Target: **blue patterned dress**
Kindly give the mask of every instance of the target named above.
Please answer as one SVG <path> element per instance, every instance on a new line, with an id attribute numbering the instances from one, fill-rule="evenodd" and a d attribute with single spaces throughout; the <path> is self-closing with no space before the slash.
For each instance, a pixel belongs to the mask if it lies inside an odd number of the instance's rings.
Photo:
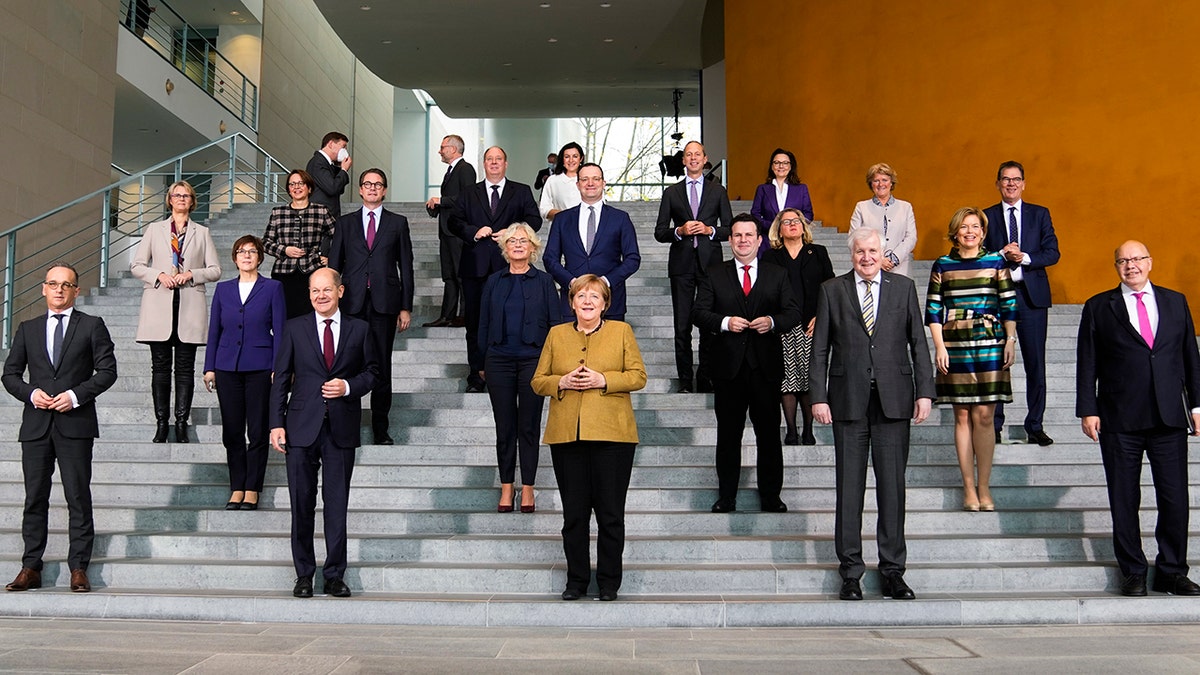
<path id="1" fill-rule="evenodd" d="M 1012 402 L 1010 374 L 1003 366 L 1005 340 L 1004 321 L 1015 321 L 1017 308 L 1015 288 L 1002 255 L 981 250 L 976 258 L 963 259 L 956 249 L 938 259 L 932 267 L 926 301 L 926 324 L 942 324 L 943 341 L 949 356 L 949 373 L 936 373 L 936 390 L 939 403 L 954 404 Z"/>

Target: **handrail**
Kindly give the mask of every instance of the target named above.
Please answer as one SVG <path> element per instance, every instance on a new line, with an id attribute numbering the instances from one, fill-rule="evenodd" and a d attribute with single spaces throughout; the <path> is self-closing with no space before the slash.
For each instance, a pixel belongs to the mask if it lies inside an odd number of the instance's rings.
<path id="1" fill-rule="evenodd" d="M 122 0 L 120 24 L 126 28 L 224 107 L 252 129 L 257 130 L 258 106 L 258 87 L 204 37 L 201 30 L 191 25 L 163 0 L 157 0 L 153 8 L 138 8 L 144 3 Z M 202 38 L 202 47 L 189 44 L 191 38 Z"/>
<path id="2" fill-rule="evenodd" d="M 0 346 L 8 348 L 15 320 L 39 303 L 43 268 L 52 262 L 63 260 L 77 267 L 82 284 L 108 285 L 111 261 L 129 253 L 136 246 L 145 225 L 165 218 L 165 189 L 178 180 L 188 180 L 198 195 L 193 217 L 202 220 L 242 202 L 278 202 L 283 194 L 279 179 L 287 175 L 288 168 L 239 131 L 200 146 L 75 199 L 1 232 L 5 262 L 2 291 L 3 309 L 0 319 Z"/>

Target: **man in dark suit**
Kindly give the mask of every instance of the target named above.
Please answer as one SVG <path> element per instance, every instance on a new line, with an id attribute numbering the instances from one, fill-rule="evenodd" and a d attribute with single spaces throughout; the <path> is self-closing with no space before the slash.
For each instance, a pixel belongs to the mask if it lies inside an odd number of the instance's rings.
<path id="1" fill-rule="evenodd" d="M 388 416 L 392 402 L 391 373 L 395 333 L 407 330 L 410 324 L 414 295 L 413 252 L 408 222 L 405 217 L 382 208 L 387 186 L 386 173 L 375 167 L 360 174 L 360 193 L 364 207 L 337 220 L 328 266 L 341 272 L 347 294 L 342 304 L 347 313 L 368 323 L 372 341 L 379 359 L 379 380 L 371 394 L 372 427 L 375 444 L 391 445 Z"/>
<path id="2" fill-rule="evenodd" d="M 1024 426 L 1028 440 L 1042 446 L 1052 445 L 1053 441 L 1043 430 L 1043 419 L 1046 403 L 1046 362 L 1045 355 L 1048 327 L 1048 309 L 1051 305 L 1051 295 L 1046 268 L 1059 262 L 1060 254 L 1049 210 L 1045 207 L 1023 202 L 1021 198 L 1025 184 L 1022 164 L 1009 160 L 999 166 L 996 185 L 1003 201 L 984 210 L 989 224 L 984 244 L 987 250 L 1000 252 L 1007 261 L 1018 294 L 1017 335 L 1026 377 L 1027 413 Z M 998 403 L 995 410 L 994 421 L 997 443 L 1001 442 L 1004 419 L 1004 403 Z"/>
<path id="3" fill-rule="evenodd" d="M 460 270 L 463 286 L 466 322 L 466 336 L 469 372 L 466 391 L 472 393 L 484 392 L 486 385 L 483 376 L 483 359 L 478 344 L 478 330 L 483 286 L 489 274 L 507 268 L 496 241 L 502 231 L 515 222 L 524 222 L 537 232 L 543 223 L 529 186 L 506 179 L 507 157 L 503 149 L 494 146 L 485 151 L 484 162 L 485 178 L 457 199 L 450 223 L 451 231 L 465 242 Z"/>
<path id="4" fill-rule="evenodd" d="M 711 391 L 708 357 L 710 339 L 706 333 L 700 333 L 699 363 L 694 387 L 692 367 L 692 311 L 699 279 L 710 266 L 722 259 L 720 242 L 728 239 L 732 216 L 730 203 L 724 187 L 717 182 L 705 180 L 703 172 L 707 158 L 703 145 L 692 140 L 684 147 L 683 160 L 686 174 L 684 180 L 664 190 L 655 230 L 655 239 L 662 243 L 670 243 L 668 266 L 674 319 L 674 348 L 680 392 Z"/>
<path id="5" fill-rule="evenodd" d="M 57 459 L 69 514 L 69 548 L 70 590 L 78 593 L 92 590 L 86 573 L 93 549 L 94 527 L 90 486 L 93 442 L 99 436 L 95 399 L 115 383 L 117 374 L 114 346 L 103 320 L 73 309 L 79 291 L 77 271 L 67 263 L 55 263 L 47 270 L 42 288 L 49 312 L 20 323 L 4 365 L 2 380 L 6 390 L 24 405 L 19 433 L 26 495 L 22 524 L 23 554 L 21 571 L 5 590 L 17 592 L 42 587 L 43 554 L 47 544 L 49 499 L 55 463 Z"/>
<path id="6" fill-rule="evenodd" d="M 325 205 L 334 219 L 340 215 L 340 198 L 350 181 L 349 169 L 352 161 L 346 150 L 349 138 L 345 135 L 337 131 L 327 133 L 322 140 L 322 147 L 313 154 L 306 166 L 306 171 L 312 178 L 316 186 L 310 197 L 310 201 Z"/>
<path id="7" fill-rule="evenodd" d="M 441 278 L 444 284 L 442 306 L 438 319 L 425 323 L 422 327 L 464 326 L 465 322 L 460 315 L 461 282 L 459 275 L 463 243 L 451 230 L 449 224 L 455 201 L 476 183 L 475 169 L 463 157 L 465 146 L 463 139 L 456 135 L 448 135 L 442 141 L 439 151 L 442 161 L 449 165 L 440 186 L 440 197 L 432 197 L 425 203 L 429 215 L 438 219 L 439 255 Z"/>
<path id="8" fill-rule="evenodd" d="M 927 418 L 936 391 L 921 310 L 912 279 L 880 270 L 883 251 L 877 229 L 860 228 L 851 232 L 849 242 L 853 271 L 822 283 L 818 299 L 810 376 L 813 416 L 821 424 L 833 423 L 836 479 L 835 547 L 840 563 L 839 571 L 843 581 L 839 596 L 842 600 L 862 600 L 860 578 L 864 572 L 861 531 L 868 453 L 874 468 L 878 514 L 877 537 L 882 594 L 893 599 L 913 599 L 915 594 L 902 578 L 906 568 L 905 522 L 905 473 L 909 450 L 910 417 L 917 425 Z"/>
<path id="9" fill-rule="evenodd" d="M 754 428 L 757 446 L 758 486 L 762 511 L 785 513 L 788 509 L 780 497 L 783 475 L 779 395 L 784 367 L 780 335 L 798 326 L 801 319 L 800 309 L 785 269 L 757 260 L 761 237 L 756 220 L 748 214 L 740 214 L 732 220 L 730 240 L 734 260 L 715 263 L 700 279 L 693 315 L 694 324 L 703 332 L 714 334 L 711 369 L 718 427 L 715 461 L 719 485 L 718 499 L 711 508 L 715 514 L 735 511 L 741 464 L 742 439 L 748 410 Z"/>
<path id="10" fill-rule="evenodd" d="M 569 321 L 573 314 L 568 302 L 568 289 L 573 279 L 588 273 L 598 275 L 611 289 L 611 303 L 604 318 L 624 321 L 626 310 L 626 294 L 625 281 L 639 269 L 640 257 L 636 232 L 628 213 L 604 203 L 605 182 L 602 168 L 594 163 L 585 163 L 578 168 L 577 181 L 582 201 L 580 205 L 561 211 L 554 217 L 543 255 L 545 268 L 561 287 L 561 316 Z"/>
<path id="11" fill-rule="evenodd" d="M 1128 240 L 1115 251 L 1116 270 L 1121 281 L 1117 288 L 1094 295 L 1085 304 L 1078 333 L 1076 415 L 1082 419 L 1082 432 L 1100 445 L 1105 472 L 1113 527 L 1113 547 L 1122 576 L 1120 592 L 1128 596 L 1145 596 L 1148 563 L 1143 551 L 1139 516 L 1143 454 L 1149 457 L 1159 516 L 1155 530 L 1158 549 L 1153 591 L 1179 595 L 1200 596 L 1200 586 L 1188 579 L 1187 549 L 1189 533 L 1188 433 L 1200 428 L 1200 362 L 1192 317 L 1185 295 L 1148 282 L 1153 260 L 1143 243 Z"/>
<path id="12" fill-rule="evenodd" d="M 552 174 L 559 158 L 556 153 L 549 153 L 547 156 L 547 166 L 537 172 L 533 185 L 533 189 L 540 190 L 544 187 L 545 183 Z"/>
<path id="13" fill-rule="evenodd" d="M 291 511 L 291 547 L 297 577 L 292 594 L 296 597 L 312 597 L 315 568 L 314 537 L 318 474 L 321 470 L 324 533 L 327 553 L 323 571 L 325 593 L 337 597 L 350 597 L 351 591 L 343 580 L 347 564 L 347 506 L 356 449 L 360 444 L 361 397 L 377 383 L 379 362 L 366 323 L 340 312 L 339 302 L 344 292 L 340 274 L 331 268 L 321 268 L 310 274 L 310 296 L 315 312 L 288 321 L 275 363 L 270 405 L 271 445 L 285 455 Z"/>

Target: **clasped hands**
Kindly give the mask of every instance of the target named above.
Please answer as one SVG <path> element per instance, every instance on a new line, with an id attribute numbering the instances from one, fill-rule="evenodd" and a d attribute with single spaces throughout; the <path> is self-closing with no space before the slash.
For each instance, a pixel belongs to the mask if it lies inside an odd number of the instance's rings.
<path id="1" fill-rule="evenodd" d="M 728 323 L 728 331 L 735 333 L 740 333 L 748 329 L 753 330 L 760 334 L 765 334 L 771 330 L 773 326 L 773 322 L 771 316 L 763 316 L 750 320 L 736 316 L 730 316 Z"/>
<path id="2" fill-rule="evenodd" d="M 602 373 L 588 369 L 585 365 L 581 364 L 576 369 L 567 373 L 561 377 L 558 386 L 559 390 L 571 390 L 582 391 L 590 389 L 602 389 L 606 387 L 606 379 Z"/>
<path id="3" fill-rule="evenodd" d="M 675 230 L 680 237 L 692 235 L 707 235 L 709 228 L 706 224 L 698 220 L 689 220 Z"/>
<path id="4" fill-rule="evenodd" d="M 68 391 L 64 391 L 52 397 L 39 388 L 32 393 L 31 401 L 35 408 L 53 410 L 59 412 L 68 412 L 74 408 L 74 404 Z"/>
<path id="5" fill-rule="evenodd" d="M 158 282 L 168 289 L 173 289 L 184 285 L 194 279 L 191 270 L 172 275 L 163 272 L 158 275 Z"/>
<path id="6" fill-rule="evenodd" d="M 1006 260 L 1019 264 L 1023 262 L 1024 254 L 1020 248 L 1019 243 L 1015 242 L 1011 242 L 1000 250 L 1000 252 Z"/>

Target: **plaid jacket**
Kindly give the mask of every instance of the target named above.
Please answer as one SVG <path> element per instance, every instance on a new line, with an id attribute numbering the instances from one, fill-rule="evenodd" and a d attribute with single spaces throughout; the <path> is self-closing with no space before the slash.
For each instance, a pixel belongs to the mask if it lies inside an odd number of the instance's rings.
<path id="1" fill-rule="evenodd" d="M 321 255 L 326 254 L 333 236 L 334 220 L 326 206 L 310 202 L 305 209 L 297 210 L 286 204 L 274 207 L 271 212 L 263 239 L 265 251 L 276 258 L 273 268 L 273 274 L 310 273 L 322 266 L 319 259 Z M 305 250 L 305 255 L 299 258 L 286 257 L 285 250 L 286 246 L 295 246 Z"/>

